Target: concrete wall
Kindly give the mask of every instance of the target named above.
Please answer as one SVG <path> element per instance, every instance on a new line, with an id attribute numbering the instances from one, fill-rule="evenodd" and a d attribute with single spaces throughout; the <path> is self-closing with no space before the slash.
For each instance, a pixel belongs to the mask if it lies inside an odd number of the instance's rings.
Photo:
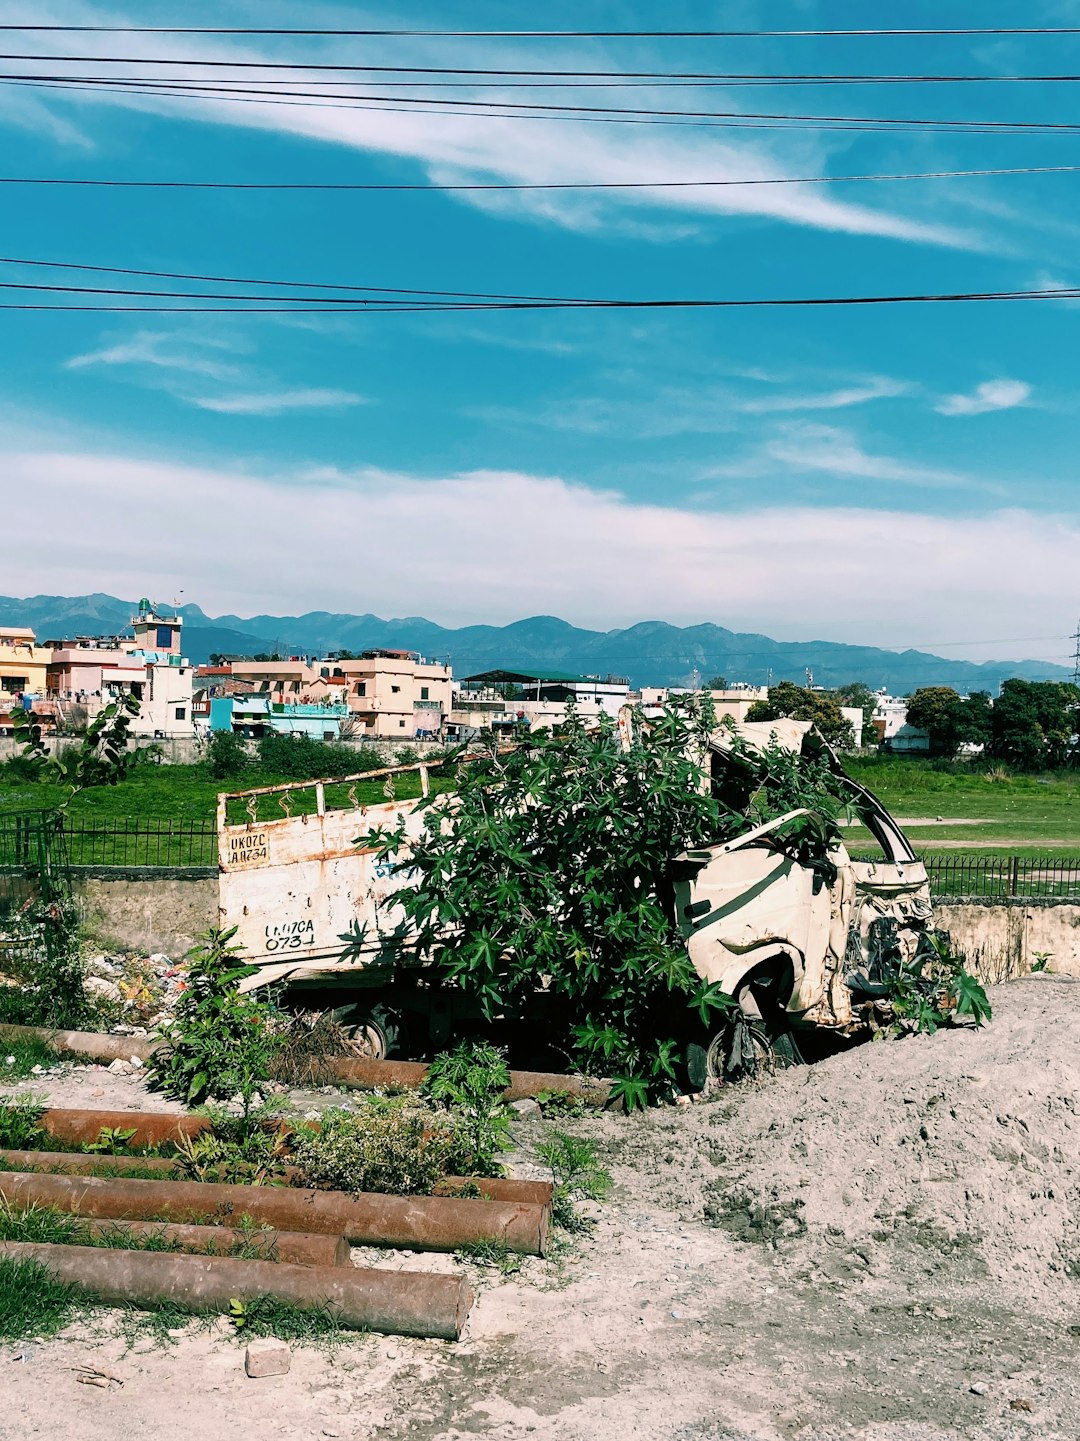
<path id="1" fill-rule="evenodd" d="M 75 889 L 86 924 L 104 948 L 113 947 L 150 954 L 163 953 L 177 960 L 193 947 L 196 937 L 218 921 L 218 879 L 216 869 L 111 868 L 75 867 L 73 873 Z"/>
<path id="2" fill-rule="evenodd" d="M 935 923 L 950 933 L 955 948 L 967 957 L 970 968 L 986 983 L 1006 980 L 1029 972 L 1039 954 L 1050 954 L 1048 968 L 1053 972 L 1080 977 L 1080 905 L 1045 901 L 1018 901 L 939 903 L 934 907 Z"/>

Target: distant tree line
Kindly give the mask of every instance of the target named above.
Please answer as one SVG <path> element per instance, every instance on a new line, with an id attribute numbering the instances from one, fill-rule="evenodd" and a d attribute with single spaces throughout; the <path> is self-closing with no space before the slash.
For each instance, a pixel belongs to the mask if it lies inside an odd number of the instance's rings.
<path id="1" fill-rule="evenodd" d="M 1003 684 L 1000 696 L 993 702 L 987 692 L 974 692 L 964 699 L 952 688 L 940 686 L 919 689 L 911 696 L 908 707 L 908 724 L 928 732 L 931 755 L 951 758 L 964 746 L 982 747 L 985 755 L 1024 770 L 1061 769 L 1077 764 L 1080 726 L 1080 688 L 1071 683 L 1010 679 Z"/>

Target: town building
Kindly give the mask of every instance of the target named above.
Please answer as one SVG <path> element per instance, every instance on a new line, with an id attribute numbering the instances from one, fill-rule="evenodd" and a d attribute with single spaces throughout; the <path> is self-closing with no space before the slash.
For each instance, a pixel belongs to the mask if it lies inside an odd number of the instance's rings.
<path id="1" fill-rule="evenodd" d="M 907 699 L 890 696 L 884 689 L 874 693 L 877 702 L 873 716 L 873 722 L 878 742 L 886 749 L 897 753 L 926 754 L 930 748 L 930 741 L 928 732 L 908 724 L 907 718 L 908 710 Z"/>
<path id="2" fill-rule="evenodd" d="M 51 717 L 41 714 L 47 685 L 48 648 L 37 644 L 33 629 L 3 625 L 0 629 L 0 728 L 6 731 L 11 728 L 13 711 L 33 709 L 43 722 L 51 723 Z"/>
<path id="3" fill-rule="evenodd" d="M 463 717 L 484 715 L 496 698 L 503 699 L 505 711 L 523 725 L 527 721 L 533 729 L 562 723 L 571 703 L 582 717 L 589 718 L 605 713 L 615 720 L 630 697 L 628 678 L 609 675 L 603 677 L 556 671 L 524 671 L 494 669 L 464 678 L 455 705 L 455 714 Z M 492 713 L 491 722 L 496 729 L 501 724 Z"/>
<path id="4" fill-rule="evenodd" d="M 334 682 L 343 681 L 344 700 L 357 733 L 370 737 L 400 740 L 406 738 L 433 739 L 442 735 L 453 708 L 453 673 L 449 665 L 427 660 L 417 652 L 383 649 L 365 651 L 360 657 L 321 663 L 318 678 L 332 687 Z"/>
<path id="5" fill-rule="evenodd" d="M 181 651 L 182 616 L 162 614 L 144 598 L 132 623 L 132 637 L 82 637 L 48 642 L 46 697 L 54 708 L 59 727 L 76 729 L 123 695 L 130 694 L 140 702 L 139 714 L 132 719 L 131 734 L 137 737 L 168 738 L 193 735 L 193 669 Z"/>
<path id="6" fill-rule="evenodd" d="M 321 703 L 294 703 L 274 702 L 262 693 L 213 697 L 209 701 L 209 728 L 211 732 L 233 731 L 247 738 L 259 739 L 268 734 L 302 735 L 317 741 L 333 741 L 340 738 L 342 725 L 350 714 L 345 704 Z"/>

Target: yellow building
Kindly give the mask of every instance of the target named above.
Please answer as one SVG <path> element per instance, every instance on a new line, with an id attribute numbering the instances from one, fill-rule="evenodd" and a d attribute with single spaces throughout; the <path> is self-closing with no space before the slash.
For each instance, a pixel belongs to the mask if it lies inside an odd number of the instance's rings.
<path id="1" fill-rule="evenodd" d="M 0 705 L 6 706 L 16 696 L 44 697 L 46 690 L 47 665 L 51 657 L 51 651 L 36 644 L 35 634 L 31 629 L 0 625 Z"/>

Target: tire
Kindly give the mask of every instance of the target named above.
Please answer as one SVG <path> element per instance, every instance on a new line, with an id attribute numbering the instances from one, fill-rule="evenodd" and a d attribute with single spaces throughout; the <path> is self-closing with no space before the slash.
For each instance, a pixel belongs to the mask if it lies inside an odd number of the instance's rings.
<path id="1" fill-rule="evenodd" d="M 383 1060 L 396 1058 L 405 1054 L 407 1045 L 403 1022 L 399 1012 L 380 1004 L 368 1005 L 353 1003 L 336 1009 L 331 1013 L 347 1036 L 353 1053 L 366 1059 Z"/>
<path id="2" fill-rule="evenodd" d="M 738 1014 L 729 1018 L 710 1036 L 704 1045 L 695 1044 L 687 1048 L 687 1070 L 691 1086 L 694 1090 L 703 1090 L 711 1084 L 754 1078 L 805 1063 L 785 1015 L 765 1006 L 766 1014 L 752 988 L 748 987 L 739 993 L 740 1009 Z"/>

